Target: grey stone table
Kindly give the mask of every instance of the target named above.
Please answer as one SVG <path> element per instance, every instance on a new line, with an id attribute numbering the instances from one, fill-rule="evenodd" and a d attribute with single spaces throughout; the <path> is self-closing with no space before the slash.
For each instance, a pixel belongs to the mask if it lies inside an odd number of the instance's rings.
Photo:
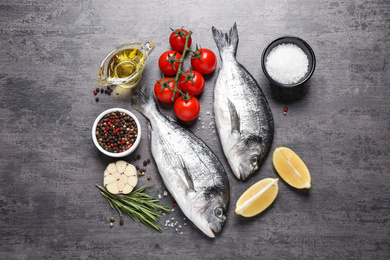
<path id="1" fill-rule="evenodd" d="M 208 1 L 112 1 L 40 1 L 2 0 L 0 7 L 0 259 L 386 259 L 390 259 L 390 162 L 389 157 L 390 97 L 390 2 L 386 0 L 338 0 Z M 222 232 L 214 239 L 207 238 L 175 207 L 171 196 L 162 197 L 161 204 L 172 207 L 175 211 L 162 217 L 159 224 L 164 227 L 167 220 L 175 219 L 179 230 L 169 227 L 160 233 L 124 216 L 124 226 L 109 227 L 109 217 L 120 218 L 99 193 L 94 183 L 102 183 L 105 166 L 115 160 L 100 153 L 91 141 L 91 126 L 96 116 L 106 109 L 113 107 L 128 108 L 140 118 L 143 131 L 141 145 L 135 153 L 144 159 L 151 158 L 147 137 L 145 118 L 130 107 L 128 92 L 118 88 L 119 95 L 101 95 L 97 103 L 92 92 L 97 86 L 97 76 L 100 62 L 111 49 L 123 43 L 154 41 L 157 47 L 150 57 L 142 83 L 152 87 L 160 75 L 157 63 L 159 55 L 169 48 L 168 37 L 170 29 L 184 27 L 193 31 L 193 42 L 217 52 L 211 33 L 211 26 L 227 31 L 237 22 L 240 39 L 237 58 L 252 74 L 263 88 L 273 112 L 276 126 L 272 151 L 279 146 L 291 147 L 306 162 L 312 174 L 312 188 L 307 192 L 297 192 L 281 180 L 279 194 L 271 207 L 254 219 L 241 219 L 233 211 L 240 195 L 255 182 L 267 177 L 277 178 L 270 155 L 259 171 L 246 182 L 237 181 L 228 166 L 213 125 L 212 99 L 217 72 L 207 77 L 205 90 L 200 98 L 201 106 L 200 119 L 187 127 L 206 142 L 221 160 L 227 171 L 231 187 L 231 201 L 226 224 Z M 317 59 L 316 71 L 304 90 L 292 99 L 275 91 L 261 70 L 260 56 L 267 43 L 282 35 L 296 35 L 306 40 L 314 49 Z M 140 176 L 139 185 L 156 183 L 146 191 L 154 197 L 163 194 L 165 188 L 153 161 L 146 169 L 152 180 Z M 162 106 L 163 113 L 176 118 L 170 106 Z M 135 163 L 132 155 L 125 160 Z M 290 110 L 283 116 L 285 105 Z"/>

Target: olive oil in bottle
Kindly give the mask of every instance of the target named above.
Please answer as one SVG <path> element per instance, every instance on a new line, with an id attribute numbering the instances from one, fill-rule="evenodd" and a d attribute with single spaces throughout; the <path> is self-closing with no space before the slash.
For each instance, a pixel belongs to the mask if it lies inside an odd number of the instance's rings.
<path id="1" fill-rule="evenodd" d="M 108 66 L 109 70 L 109 76 L 112 78 L 125 78 L 130 76 L 134 73 L 138 71 L 143 65 L 145 57 L 141 51 L 137 49 L 125 49 L 125 50 L 118 52 L 110 61 Z"/>

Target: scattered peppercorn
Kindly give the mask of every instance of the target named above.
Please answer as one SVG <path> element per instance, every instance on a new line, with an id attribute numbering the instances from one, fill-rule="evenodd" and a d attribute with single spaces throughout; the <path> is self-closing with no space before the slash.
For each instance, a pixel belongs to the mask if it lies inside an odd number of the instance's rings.
<path id="1" fill-rule="evenodd" d="M 99 98 L 97 97 L 95 99 L 97 103 L 99 100 Z"/>
<path id="2" fill-rule="evenodd" d="M 104 89 L 102 87 L 100 90 L 101 93 L 104 93 Z"/>
<path id="3" fill-rule="evenodd" d="M 138 160 L 142 157 L 138 154 L 137 157 Z"/>
<path id="4" fill-rule="evenodd" d="M 111 217 L 110 220 L 112 222 L 114 222 L 115 218 L 114 220 L 114 217 Z"/>
<path id="5" fill-rule="evenodd" d="M 137 172 L 140 168 L 137 164 L 136 167 Z"/>
<path id="6" fill-rule="evenodd" d="M 147 177 L 147 180 L 150 180 L 151 178 L 151 176 L 149 174 Z"/>
<path id="7" fill-rule="evenodd" d="M 120 225 L 123 225 L 124 224 L 124 220 L 122 219 L 120 219 Z"/>
<path id="8" fill-rule="evenodd" d="M 288 107 L 284 107 L 284 112 L 287 112 L 288 111 Z"/>
<path id="9" fill-rule="evenodd" d="M 119 95 L 119 92 L 116 92 L 116 95 Z"/>
<path id="10" fill-rule="evenodd" d="M 110 88 L 110 92 L 113 92 L 113 90 L 114 89 Z"/>
<path id="11" fill-rule="evenodd" d="M 97 95 L 98 92 L 95 90 L 93 91 L 94 95 Z"/>
<path id="12" fill-rule="evenodd" d="M 111 227 L 115 226 L 114 225 L 111 221 L 110 226 Z"/>
<path id="13" fill-rule="evenodd" d="M 96 90 L 98 93 L 100 90 L 100 88 L 97 87 Z"/>
<path id="14" fill-rule="evenodd" d="M 143 164 L 145 167 L 147 165 L 147 161 L 144 161 Z"/>
<path id="15" fill-rule="evenodd" d="M 147 159 L 147 160 L 148 165 L 151 161 L 150 159 Z"/>

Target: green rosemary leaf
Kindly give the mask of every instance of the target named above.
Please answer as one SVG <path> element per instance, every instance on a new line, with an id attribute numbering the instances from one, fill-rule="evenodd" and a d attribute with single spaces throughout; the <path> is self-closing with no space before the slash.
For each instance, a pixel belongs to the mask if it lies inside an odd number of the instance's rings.
<path id="1" fill-rule="evenodd" d="M 103 192 L 101 193 L 108 202 L 110 205 L 112 209 L 113 207 L 113 205 L 110 200 L 106 197 L 104 193 Z"/>

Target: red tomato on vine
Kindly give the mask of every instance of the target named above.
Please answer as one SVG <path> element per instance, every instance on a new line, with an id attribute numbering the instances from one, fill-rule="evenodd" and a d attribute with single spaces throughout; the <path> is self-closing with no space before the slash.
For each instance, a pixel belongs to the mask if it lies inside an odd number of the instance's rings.
<path id="1" fill-rule="evenodd" d="M 210 50 L 205 48 L 201 48 L 199 49 L 197 48 L 195 52 L 191 57 L 191 65 L 194 69 L 195 70 L 203 74 L 203 75 L 208 74 L 214 71 L 216 67 L 217 63 L 217 59 L 215 54 Z"/>
<path id="2" fill-rule="evenodd" d="M 180 60 L 181 58 L 181 54 L 175 51 L 171 50 L 163 53 L 160 57 L 158 62 L 160 70 L 166 75 L 169 76 L 173 76 L 176 74 L 179 67 L 180 62 L 175 60 Z"/>
<path id="3" fill-rule="evenodd" d="M 198 95 L 203 91 L 205 84 L 205 80 L 202 74 L 194 70 L 189 71 L 185 72 L 185 74 L 189 74 L 189 76 L 183 75 L 181 75 L 179 81 L 181 90 L 185 93 L 187 93 L 194 96 Z"/>
<path id="4" fill-rule="evenodd" d="M 184 97 L 180 97 L 175 101 L 174 106 L 174 111 L 177 117 L 181 120 L 187 122 L 194 120 L 199 114 L 200 109 L 200 105 L 198 100 L 194 97 L 192 97 L 188 100 L 187 101 L 182 99 Z"/>
<path id="5" fill-rule="evenodd" d="M 188 31 L 187 31 L 183 29 L 176 29 L 175 31 L 174 29 L 169 38 L 170 46 L 171 44 L 172 49 L 181 53 L 183 52 L 185 47 L 186 37 L 188 35 Z M 188 49 L 191 45 L 192 41 L 191 37 L 189 37 L 187 45 Z"/>
<path id="6" fill-rule="evenodd" d="M 175 83 L 172 78 L 166 77 L 161 79 L 156 82 L 154 88 L 154 92 L 158 100 L 159 100 L 166 103 L 170 103 L 172 102 L 180 96 L 180 92 L 176 92 L 175 97 L 176 98 L 172 99 L 173 95 L 173 90 L 175 86 Z M 179 89 L 179 84 L 178 87 Z"/>

